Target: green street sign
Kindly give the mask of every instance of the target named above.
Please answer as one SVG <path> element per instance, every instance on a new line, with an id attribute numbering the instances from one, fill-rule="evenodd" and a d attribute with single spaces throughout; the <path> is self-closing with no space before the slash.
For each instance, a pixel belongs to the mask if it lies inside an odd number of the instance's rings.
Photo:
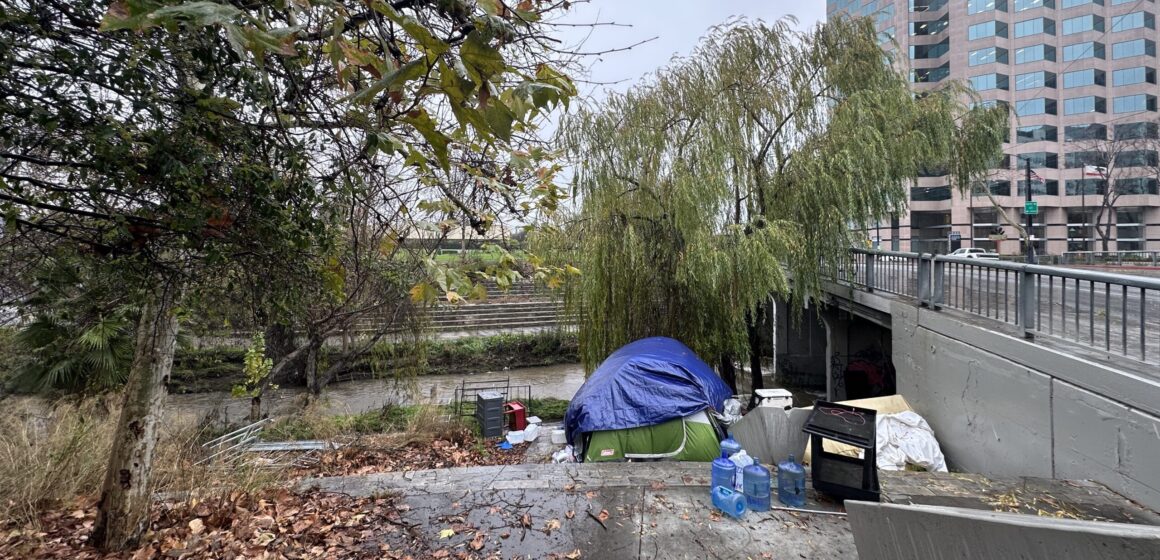
<path id="1" fill-rule="evenodd" d="M 1025 201 L 1025 215 L 1038 215 L 1038 201 Z"/>

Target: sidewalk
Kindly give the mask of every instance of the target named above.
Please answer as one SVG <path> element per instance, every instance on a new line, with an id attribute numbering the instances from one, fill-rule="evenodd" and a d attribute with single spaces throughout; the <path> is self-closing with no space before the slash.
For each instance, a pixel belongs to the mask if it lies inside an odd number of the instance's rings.
<path id="1" fill-rule="evenodd" d="M 842 516 L 779 511 L 751 512 L 738 522 L 713 509 L 708 493 L 708 464 L 696 463 L 620 463 L 610 464 L 522 465 L 450 469 L 304 480 L 299 487 L 359 496 L 399 493 L 408 508 L 403 521 L 428 540 L 437 541 L 444 530 L 455 531 L 445 542 L 463 546 L 465 551 L 484 556 L 545 558 L 555 554 L 560 558 L 851 558 L 857 556 L 846 519 Z M 840 509 L 832 502 L 811 499 L 806 508 L 833 511 Z M 483 546 L 476 552 L 471 543 L 476 534 L 484 534 Z"/>

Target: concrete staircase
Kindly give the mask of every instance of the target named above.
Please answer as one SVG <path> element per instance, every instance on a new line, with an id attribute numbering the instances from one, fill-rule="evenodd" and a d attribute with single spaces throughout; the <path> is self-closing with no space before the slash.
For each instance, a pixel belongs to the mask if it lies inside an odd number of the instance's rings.
<path id="1" fill-rule="evenodd" d="M 430 328 L 438 334 L 454 337 L 454 333 L 462 333 L 466 336 L 477 334 L 495 334 L 514 331 L 523 332 L 554 328 L 567 322 L 563 316 L 563 306 L 559 298 L 529 282 L 523 282 L 512 286 L 508 291 L 502 291 L 493 284 L 484 284 L 488 291 L 488 300 L 480 302 L 466 302 L 456 306 L 442 305 L 429 309 Z"/>

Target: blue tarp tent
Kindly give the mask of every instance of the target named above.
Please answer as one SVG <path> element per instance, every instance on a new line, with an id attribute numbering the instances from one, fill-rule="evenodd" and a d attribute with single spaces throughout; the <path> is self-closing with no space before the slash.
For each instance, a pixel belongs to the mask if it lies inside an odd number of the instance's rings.
<path id="1" fill-rule="evenodd" d="M 567 440 L 575 446 L 580 435 L 593 432 L 651 426 L 686 417 L 707 410 L 722 411 L 725 400 L 732 396 L 729 388 L 710 367 L 681 342 L 666 337 L 654 337 L 636 341 L 622 347 L 608 357 L 586 381 L 570 402 L 565 418 Z"/>

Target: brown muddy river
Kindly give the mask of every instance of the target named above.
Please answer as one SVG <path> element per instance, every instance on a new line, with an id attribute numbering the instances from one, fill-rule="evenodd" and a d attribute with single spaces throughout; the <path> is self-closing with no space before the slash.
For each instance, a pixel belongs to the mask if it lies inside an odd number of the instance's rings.
<path id="1" fill-rule="evenodd" d="M 548 398 L 570 399 L 584 382 L 584 371 L 581 364 L 559 364 L 550 366 L 522 368 L 498 372 L 455 375 L 427 375 L 405 380 L 387 379 L 362 379 L 331 384 L 324 391 L 320 409 L 327 414 L 352 414 L 375 410 L 390 404 L 446 404 L 452 402 L 457 389 L 465 380 L 471 382 L 493 381 L 501 384 L 507 382 L 514 386 L 530 386 L 532 398 Z M 195 416 L 200 419 L 209 417 L 227 424 L 243 421 L 249 414 L 249 398 L 234 398 L 224 392 L 172 395 L 168 397 L 167 409 L 170 413 L 182 416 Z M 306 389 L 296 387 L 279 389 L 263 397 L 263 412 L 272 416 L 292 412 L 301 405 Z"/>

